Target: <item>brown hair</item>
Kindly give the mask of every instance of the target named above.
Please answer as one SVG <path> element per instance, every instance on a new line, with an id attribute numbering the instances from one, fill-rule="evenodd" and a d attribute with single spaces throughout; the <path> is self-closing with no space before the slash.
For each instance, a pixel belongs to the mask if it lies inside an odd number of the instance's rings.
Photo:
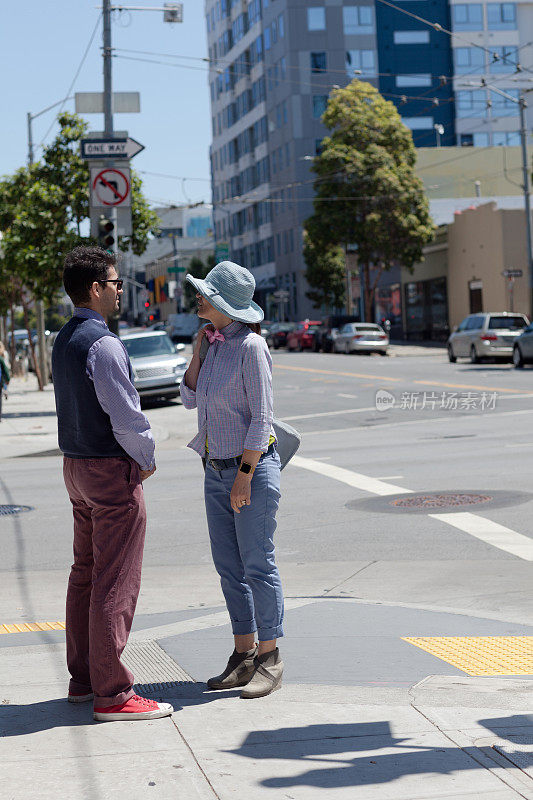
<path id="1" fill-rule="evenodd" d="M 245 323 L 250 330 L 255 333 L 261 335 L 261 327 L 260 323 Z"/>

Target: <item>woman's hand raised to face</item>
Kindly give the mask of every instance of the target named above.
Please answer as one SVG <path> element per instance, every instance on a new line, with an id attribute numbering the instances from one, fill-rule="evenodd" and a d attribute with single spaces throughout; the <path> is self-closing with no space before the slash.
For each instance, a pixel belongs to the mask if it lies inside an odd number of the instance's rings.
<path id="1" fill-rule="evenodd" d="M 193 352 L 193 356 L 199 356 L 202 343 L 206 334 L 206 330 L 214 331 L 215 329 L 212 324 L 208 324 L 199 329 L 198 333 Z"/>

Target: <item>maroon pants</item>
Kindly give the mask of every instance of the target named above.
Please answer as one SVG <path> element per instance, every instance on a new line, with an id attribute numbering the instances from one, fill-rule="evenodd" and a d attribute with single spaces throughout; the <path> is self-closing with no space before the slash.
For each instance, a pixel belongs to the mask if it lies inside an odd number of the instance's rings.
<path id="1" fill-rule="evenodd" d="M 66 614 L 67 663 L 71 678 L 69 690 L 76 693 L 94 692 L 94 707 L 105 707 L 125 702 L 133 693 L 133 675 L 119 660 L 128 639 L 140 588 L 141 570 L 146 524 L 146 511 L 138 464 L 126 458 L 74 459 L 65 457 L 63 470 L 65 483 L 73 507 L 74 523 L 74 559 L 68 583 Z"/>

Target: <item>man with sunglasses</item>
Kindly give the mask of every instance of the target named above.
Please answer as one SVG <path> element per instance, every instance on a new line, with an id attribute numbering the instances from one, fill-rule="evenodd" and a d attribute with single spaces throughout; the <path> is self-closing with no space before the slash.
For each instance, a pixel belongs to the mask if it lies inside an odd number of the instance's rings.
<path id="1" fill-rule="evenodd" d="M 67 664 L 71 677 L 67 699 L 74 704 L 94 699 L 94 718 L 100 721 L 159 718 L 172 714 L 172 706 L 140 697 L 133 692 L 133 675 L 119 660 L 130 632 L 139 591 L 146 524 L 146 514 L 142 482 L 155 472 L 155 445 L 148 420 L 141 411 L 139 397 L 132 381 L 132 369 L 124 344 L 107 328 L 106 319 L 118 310 L 123 282 L 117 275 L 115 256 L 98 247 L 77 247 L 65 256 L 63 277 L 64 286 L 75 307 L 73 316 L 57 335 L 53 348 L 52 363 L 60 448 L 64 455 L 63 475 L 74 514 L 74 558 L 67 591 L 66 626 Z"/>

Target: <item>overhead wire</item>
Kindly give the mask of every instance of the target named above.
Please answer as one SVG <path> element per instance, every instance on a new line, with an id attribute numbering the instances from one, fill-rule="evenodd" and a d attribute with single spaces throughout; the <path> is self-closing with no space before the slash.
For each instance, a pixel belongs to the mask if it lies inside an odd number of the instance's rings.
<path id="1" fill-rule="evenodd" d="M 58 111 L 58 115 L 61 113 L 67 100 L 71 97 L 71 93 L 75 85 L 90 50 L 99 26 L 103 15 L 102 11 L 98 16 L 97 20 L 81 60 L 73 79 Z M 41 141 L 38 147 L 42 147 L 52 129 L 56 122 L 57 116 L 55 116 L 53 120 Z"/>

